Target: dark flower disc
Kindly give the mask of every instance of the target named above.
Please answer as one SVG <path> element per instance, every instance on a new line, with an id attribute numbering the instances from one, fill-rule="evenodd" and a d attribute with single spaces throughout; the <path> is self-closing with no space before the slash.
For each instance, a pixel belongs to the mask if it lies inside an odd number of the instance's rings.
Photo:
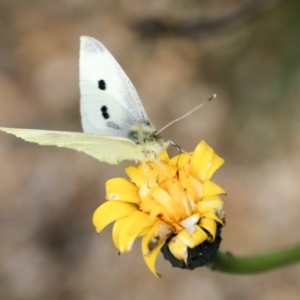
<path id="1" fill-rule="evenodd" d="M 214 259 L 218 251 L 220 244 L 222 240 L 221 235 L 221 226 L 219 226 L 217 230 L 216 236 L 214 241 L 210 242 L 206 241 L 193 248 L 187 248 L 188 250 L 187 264 L 183 261 L 176 258 L 170 251 L 168 246 L 168 242 L 165 243 L 161 250 L 165 259 L 169 261 L 173 267 L 177 267 L 179 268 L 192 270 L 198 267 L 201 267 L 205 265 L 213 259 Z"/>

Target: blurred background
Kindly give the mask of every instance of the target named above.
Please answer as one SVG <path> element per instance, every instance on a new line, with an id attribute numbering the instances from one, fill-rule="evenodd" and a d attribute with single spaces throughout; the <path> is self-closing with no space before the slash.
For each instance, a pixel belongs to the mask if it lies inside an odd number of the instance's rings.
<path id="1" fill-rule="evenodd" d="M 25 128 L 80 131 L 78 72 L 79 38 L 82 34 L 92 36 L 102 41 L 122 66 L 139 92 L 149 117 L 158 129 L 191 109 L 216 92 L 218 97 L 202 109 L 163 132 L 163 136 L 173 141 L 190 152 L 202 138 L 227 162 L 212 179 L 227 190 L 228 194 L 224 199 L 227 218 L 221 249 L 237 255 L 252 255 L 281 248 L 299 242 L 300 180 L 300 101 L 300 2 L 296 0 L 209 0 L 153 0 L 114 0 L 100 1 L 92 0 L 28 1 L 0 0 L 0 126 Z M 92 224 L 93 211 L 105 200 L 105 181 L 110 178 L 124 176 L 124 165 L 111 166 L 75 151 L 32 144 L 0 132 L 0 299 L 86 299 L 213 299 L 299 299 L 300 265 L 294 265 L 262 274 L 241 276 L 215 272 L 202 268 L 191 271 L 175 269 L 160 256 L 157 262 L 157 269 L 163 276 L 160 280 L 156 279 L 144 264 L 138 240 L 131 253 L 119 256 L 111 240 L 111 226 L 98 236 Z"/>

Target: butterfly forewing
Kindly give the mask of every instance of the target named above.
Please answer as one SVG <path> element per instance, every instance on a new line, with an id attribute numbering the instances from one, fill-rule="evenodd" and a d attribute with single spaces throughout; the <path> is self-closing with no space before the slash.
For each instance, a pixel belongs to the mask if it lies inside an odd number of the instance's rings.
<path id="1" fill-rule="evenodd" d="M 144 124 L 146 125 L 150 123 L 136 91 L 133 85 L 125 73 L 117 62 L 109 52 L 100 42 L 93 38 L 85 36 L 81 37 L 80 54 L 80 80 L 81 102 L 81 115 L 84 132 L 106 136 L 115 136 L 128 138 L 128 134 L 132 125 L 139 124 Z"/>

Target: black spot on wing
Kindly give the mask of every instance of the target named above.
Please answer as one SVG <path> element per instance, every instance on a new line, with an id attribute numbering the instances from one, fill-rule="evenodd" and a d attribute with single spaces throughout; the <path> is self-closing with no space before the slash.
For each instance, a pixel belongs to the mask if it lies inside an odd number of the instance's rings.
<path id="1" fill-rule="evenodd" d="M 106 90 L 106 82 L 102 79 L 98 81 L 98 88 L 101 90 Z"/>
<path id="2" fill-rule="evenodd" d="M 109 119 L 110 117 L 110 115 L 109 115 L 107 106 L 102 106 L 100 109 L 102 113 L 103 118 L 105 119 Z"/>

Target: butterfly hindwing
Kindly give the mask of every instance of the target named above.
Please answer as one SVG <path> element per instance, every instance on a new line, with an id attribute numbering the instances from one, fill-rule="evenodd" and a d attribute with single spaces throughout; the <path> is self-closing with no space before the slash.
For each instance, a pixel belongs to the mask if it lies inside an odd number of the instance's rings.
<path id="1" fill-rule="evenodd" d="M 99 160 L 107 162 L 111 164 L 117 164 L 125 160 L 131 160 L 139 156 L 136 145 L 131 140 L 120 138 L 113 138 L 82 133 L 57 131 L 39 130 L 26 129 L 6 128 L 0 128 L 0 130 L 14 135 L 27 141 L 37 143 L 41 145 L 50 145 L 73 149 L 83 152 Z"/>

